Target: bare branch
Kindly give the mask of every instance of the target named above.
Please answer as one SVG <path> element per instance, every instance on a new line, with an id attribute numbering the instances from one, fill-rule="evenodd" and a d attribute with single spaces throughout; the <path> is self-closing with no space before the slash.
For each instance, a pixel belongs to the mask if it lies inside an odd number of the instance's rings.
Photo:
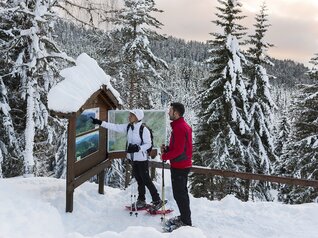
<path id="1" fill-rule="evenodd" d="M 69 16 L 78 22 L 82 23 L 82 24 L 90 27 L 94 29 L 98 29 L 97 27 L 90 23 L 84 21 L 73 15 L 69 10 L 64 7 L 60 5 L 57 5 L 55 6 L 61 9 L 66 12 Z"/>

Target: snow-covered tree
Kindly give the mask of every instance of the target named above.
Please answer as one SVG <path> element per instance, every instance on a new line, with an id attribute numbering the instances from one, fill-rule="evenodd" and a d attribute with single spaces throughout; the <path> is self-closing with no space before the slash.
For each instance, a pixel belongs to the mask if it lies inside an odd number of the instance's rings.
<path id="1" fill-rule="evenodd" d="M 8 1 L 0 6 L 0 22 L 1 58 L 4 68 L 1 72 L 1 122 L 1 132 L 5 132 L 1 135 L 1 144 L 9 145 L 9 150 L 2 150 L 3 158 L 3 164 L 5 176 L 14 176 L 22 173 L 27 174 L 46 175 L 55 162 L 55 153 L 61 145 L 61 131 L 65 130 L 65 124 L 51 117 L 48 111 L 46 97 L 47 93 L 59 78 L 59 68 L 67 63 L 74 61 L 59 50 L 52 38 L 51 34 L 56 16 L 53 10 L 55 1 L 45 0 L 26 0 L 24 1 Z M 16 171 L 16 165 L 20 165 Z"/>
<path id="2" fill-rule="evenodd" d="M 316 64 L 317 62 L 315 57 L 311 61 L 313 64 L 313 68 L 309 73 L 312 79 L 316 81 L 316 84 L 307 85 L 309 84 L 299 86 L 300 92 L 295 100 L 294 104 L 291 111 L 293 120 L 292 121 L 292 127 L 290 140 L 286 144 L 286 148 L 281 160 L 280 170 L 287 176 L 305 179 L 311 179 L 318 180 L 318 99 L 318 81 Z M 279 194 L 279 199 L 286 203 L 302 203 L 315 201 L 318 196 L 318 189 L 311 187 L 303 187 L 285 185 L 281 187 Z"/>
<path id="3" fill-rule="evenodd" d="M 277 137 L 275 144 L 275 153 L 278 157 L 279 158 L 281 157 L 283 153 L 283 149 L 285 145 L 286 145 L 290 135 L 291 127 L 290 123 L 290 119 L 287 115 L 287 112 L 285 111 L 278 124 Z"/>
<path id="4" fill-rule="evenodd" d="M 265 42 L 264 38 L 269 26 L 266 11 L 266 6 L 264 2 L 261 8 L 260 13 L 256 15 L 255 34 L 251 35 L 249 41 L 250 47 L 248 50 L 248 57 L 249 63 L 246 68 L 246 73 L 249 80 L 248 89 L 249 113 L 249 121 L 251 137 L 251 145 L 253 152 L 253 158 L 250 162 L 250 166 L 253 173 L 270 174 L 272 170 L 272 165 L 276 160 L 276 156 L 274 152 L 273 121 L 273 110 L 275 106 L 271 95 L 268 75 L 264 66 L 272 64 L 269 59 L 266 53 L 267 49 L 273 45 Z M 272 200 L 271 196 L 269 192 L 270 187 L 267 183 L 260 181 L 256 181 L 251 184 L 252 197 L 256 196 L 261 199 Z"/>
<path id="5" fill-rule="evenodd" d="M 311 61 L 310 59 L 309 63 L 312 64 L 312 68 L 311 69 L 308 73 L 309 77 L 314 80 L 318 80 L 318 53 L 316 54 L 315 55 L 312 59 L 311 57 Z"/>
<path id="6" fill-rule="evenodd" d="M 3 178 L 2 169 L 3 156 L 2 155 L 2 149 L 0 152 L 0 178 Z"/>
<path id="7" fill-rule="evenodd" d="M 159 21 L 150 15 L 153 12 L 162 12 L 155 7 L 155 2 L 152 0 L 124 0 L 124 7 L 116 12 L 116 17 L 114 23 L 118 28 L 117 40 L 118 40 L 121 47 L 117 55 L 117 61 L 119 70 L 116 78 L 119 80 L 118 87 L 124 90 L 121 92 L 122 98 L 126 99 L 125 102 L 128 107 L 139 107 L 148 109 L 154 107 L 156 102 L 154 102 L 153 97 L 161 98 L 156 94 L 157 88 L 163 80 L 160 74 L 157 70 L 161 68 L 167 68 L 166 62 L 154 55 L 150 48 L 150 40 L 159 39 L 161 36 L 151 29 L 162 27 L 162 25 Z"/>
<path id="8" fill-rule="evenodd" d="M 271 25 L 268 22 L 268 14 L 266 13 L 267 9 L 265 2 L 263 2 L 260 11 L 256 16 L 255 18 L 256 22 L 254 25 L 255 29 L 255 33 L 254 34 L 249 36 L 249 39 L 247 43 L 250 44 L 250 48 L 248 50 L 248 57 L 247 57 L 250 62 L 252 66 L 259 65 L 270 65 L 272 66 L 273 64 L 270 59 L 270 58 L 267 54 L 267 50 L 271 47 L 273 47 L 273 44 L 272 44 L 265 42 L 265 36 L 268 29 Z"/>
<path id="9" fill-rule="evenodd" d="M 213 22 L 224 30 L 222 33 L 211 33 L 214 39 L 209 42 L 211 47 L 207 61 L 211 68 L 210 75 L 205 81 L 203 86 L 204 90 L 199 97 L 199 101 L 201 101 L 201 110 L 199 114 L 199 122 L 196 134 L 194 162 L 195 164 L 213 168 L 226 169 L 236 171 L 249 171 L 249 166 L 251 157 L 250 150 L 250 130 L 248 122 L 248 106 L 247 93 L 244 79 L 242 73 L 242 65 L 245 61 L 245 56 L 241 53 L 238 40 L 244 35 L 245 28 L 236 22 L 245 17 L 240 15 L 242 6 L 239 1 L 229 0 L 218 0 L 220 5 L 216 14 L 218 18 Z M 243 200 L 247 200 L 249 192 L 248 187 L 245 183 L 237 179 L 213 177 L 213 181 L 206 181 L 203 176 L 192 176 L 192 191 L 195 196 L 201 196 L 201 191 L 195 191 L 195 186 L 200 185 L 205 194 L 209 194 L 208 198 L 212 199 L 217 198 L 221 198 L 229 194 L 234 194 Z"/>
<path id="10" fill-rule="evenodd" d="M 197 122 L 197 114 L 199 106 L 198 102 L 196 100 L 198 96 L 198 92 L 201 87 L 201 81 L 197 79 L 207 76 L 208 72 L 207 67 L 203 63 L 195 62 L 189 59 L 182 58 L 173 60 L 169 65 L 169 70 L 167 70 L 162 73 L 162 77 L 165 78 L 165 91 L 163 91 L 161 97 L 162 101 L 161 104 L 166 108 L 168 103 L 172 101 L 179 101 L 184 104 L 186 109 L 185 118 L 189 124 L 193 127 Z"/>
<path id="11" fill-rule="evenodd" d="M 14 117 L 10 112 L 11 110 L 9 103 L 8 89 L 11 90 L 4 83 L 5 76 L 4 78 L 0 77 L 0 116 L 1 120 L 0 133 L 1 134 L 0 141 L 0 164 L 1 178 L 4 172 L 4 176 L 9 177 L 19 175 L 22 173 L 23 167 L 23 163 L 21 150 L 20 146 L 13 123 Z M 2 68 L 1 75 L 5 75 L 7 71 L 5 68 Z M 1 65 L 5 65 L 3 59 L 1 59 Z"/>

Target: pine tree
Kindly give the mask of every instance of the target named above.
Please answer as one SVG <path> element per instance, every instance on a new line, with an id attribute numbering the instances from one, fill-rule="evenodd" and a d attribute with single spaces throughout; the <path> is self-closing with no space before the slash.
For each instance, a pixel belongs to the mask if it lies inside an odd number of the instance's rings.
<path id="1" fill-rule="evenodd" d="M 249 133 L 250 129 L 248 123 L 247 93 L 244 80 L 242 73 L 242 63 L 246 61 L 244 55 L 240 52 L 238 40 L 244 35 L 245 28 L 236 22 L 245 17 L 240 15 L 242 6 L 238 1 L 230 0 L 218 0 L 220 7 L 216 7 L 219 11 L 216 15 L 218 20 L 212 21 L 223 29 L 223 33 L 212 33 L 215 39 L 209 42 L 211 47 L 208 62 L 211 68 L 210 74 L 203 84 L 204 89 L 199 98 L 201 102 L 201 110 L 199 114 L 199 122 L 196 134 L 194 163 L 198 165 L 214 168 L 231 170 L 236 171 L 246 171 L 248 162 L 251 156 L 249 150 Z M 212 183 L 207 181 L 201 176 L 192 176 L 192 188 L 195 188 L 197 184 L 201 184 L 204 191 L 197 191 L 193 196 L 200 196 L 201 193 L 208 193 L 210 199 L 221 198 L 228 194 L 234 194 L 239 198 L 247 201 L 249 192 L 244 183 L 238 179 L 214 177 Z"/>
<path id="2" fill-rule="evenodd" d="M 318 180 L 318 119 L 318 83 L 314 84 L 308 85 L 309 84 L 299 86 L 300 90 L 299 94 L 295 101 L 294 105 L 292 108 L 292 117 L 293 119 L 291 136 L 281 160 L 280 170 L 287 176 L 305 179 L 309 179 Z M 311 187 L 304 187 L 284 185 L 282 186 L 278 196 L 281 201 L 292 204 L 297 203 L 314 202 L 318 195 L 318 189 Z M 309 72 L 312 79 L 318 82 L 317 71 L 317 65 L 313 64 L 313 68 Z M 314 57 L 311 62 L 313 63 L 317 62 Z"/>
<path id="3" fill-rule="evenodd" d="M 282 156 L 283 152 L 284 145 L 286 145 L 289 138 L 290 133 L 291 129 L 289 117 L 288 118 L 286 110 L 283 114 L 283 115 L 281 118 L 278 126 L 279 126 L 277 135 L 278 137 L 275 146 L 275 153 L 278 157 L 279 158 Z"/>
<path id="4" fill-rule="evenodd" d="M 269 65 L 273 65 L 266 53 L 267 49 L 273 45 L 265 42 L 264 38 L 269 26 L 266 11 L 266 6 L 264 2 L 261 8 L 260 13 L 256 15 L 255 34 L 250 36 L 250 40 L 247 42 L 251 45 L 248 51 L 248 57 L 249 63 L 247 67 L 247 76 L 249 79 L 248 91 L 249 111 L 249 121 L 251 137 L 251 145 L 253 153 L 253 159 L 248 162 L 252 173 L 267 174 L 271 174 L 272 168 L 272 164 L 277 160 L 274 151 L 273 122 L 273 116 L 272 112 L 275 107 L 271 95 L 268 75 L 264 66 Z M 269 192 L 270 188 L 267 182 L 256 181 L 251 184 L 252 196 L 255 196 L 260 199 L 273 200 Z"/>
<path id="5" fill-rule="evenodd" d="M 9 145 L 10 150 L 2 151 L 3 159 L 3 172 L 6 177 L 24 174 L 33 174 L 41 176 L 46 175 L 51 170 L 55 160 L 55 152 L 61 146 L 60 141 L 61 132 L 66 129 L 65 124 L 51 117 L 48 111 L 46 96 L 51 87 L 56 83 L 59 78 L 59 68 L 73 60 L 60 51 L 52 38 L 51 34 L 53 25 L 56 15 L 53 11 L 53 2 L 48 0 L 27 0 L 23 1 L 8 1 L 1 6 L 0 13 L 1 60 L 5 68 L 1 72 L 1 102 L 3 106 L 1 108 L 1 120 L 4 122 L 0 130 L 4 133 L 2 138 L 1 144 Z"/>
<path id="6" fill-rule="evenodd" d="M 168 102 L 173 101 L 180 101 L 185 105 L 186 111 L 185 117 L 188 123 L 192 126 L 196 125 L 197 117 L 197 113 L 199 106 L 196 100 L 198 96 L 198 92 L 201 86 L 201 82 L 198 79 L 202 78 L 207 75 L 207 67 L 202 63 L 194 62 L 191 60 L 182 58 L 173 60 L 169 65 L 169 70 L 167 70 L 162 73 L 162 77 L 166 79 L 165 82 L 165 88 L 162 92 L 161 100 L 161 104 L 166 108 Z"/>
<path id="7" fill-rule="evenodd" d="M 117 79 L 119 79 L 118 86 L 116 87 L 126 90 L 121 92 L 122 98 L 126 99 L 125 103 L 130 108 L 134 107 L 147 108 L 145 109 L 153 108 L 155 103 L 153 98 L 158 90 L 157 86 L 164 81 L 157 70 L 161 68 L 167 68 L 166 62 L 155 56 L 150 49 L 150 40 L 154 40 L 162 37 L 154 31 L 149 28 L 159 28 L 163 25 L 160 22 L 150 15 L 153 12 L 163 12 L 155 8 L 154 0 L 124 0 L 124 8 L 116 12 L 116 19 L 113 23 L 119 27 L 119 32 L 115 35 L 119 36 L 117 39 L 121 47 L 118 60 L 119 68 Z"/>
<path id="8" fill-rule="evenodd" d="M 248 57 L 247 57 L 250 62 L 252 66 L 259 65 L 265 66 L 269 65 L 272 66 L 274 65 L 271 61 L 269 56 L 267 54 L 267 50 L 271 47 L 273 47 L 273 44 L 267 43 L 264 41 L 265 35 L 271 25 L 267 23 L 268 21 L 268 14 L 266 13 L 267 9 L 265 2 L 263 2 L 259 13 L 258 15 L 257 13 L 255 18 L 256 22 L 254 25 L 255 29 L 255 34 L 249 36 L 249 38 L 248 42 L 251 46 L 248 50 Z M 255 71 L 254 74 L 256 74 Z"/>
<path id="9" fill-rule="evenodd" d="M 4 13 L 3 9 L 8 6 L 8 3 L 1 2 L 0 5 L 0 53 L 0 63 L 2 66 L 0 69 L 0 117 L 1 121 L 0 126 L 0 151 L 2 159 L 1 168 L 2 166 L 2 173 L 4 177 L 9 177 L 18 175 L 22 174 L 23 167 L 22 152 L 21 154 L 20 143 L 17 138 L 16 131 L 13 125 L 14 116 L 13 118 L 10 112 L 11 108 L 9 104 L 9 100 L 8 91 L 11 91 L 9 87 L 4 83 L 6 79 L 10 72 L 8 67 L 6 67 L 8 55 L 11 53 L 9 52 L 5 52 L 5 45 L 8 40 L 9 42 L 11 37 L 10 34 L 11 30 L 12 20 L 8 15 Z M 12 167 L 12 169 L 10 172 L 5 168 Z M 9 84 L 13 82 L 8 81 Z"/>
<path id="10" fill-rule="evenodd" d="M 2 149 L 0 152 L 0 178 L 3 178 L 2 167 L 3 160 Z"/>
<path id="11" fill-rule="evenodd" d="M 316 54 L 315 55 L 312 59 L 311 57 L 311 61 L 310 59 L 309 63 L 312 64 L 312 68 L 308 73 L 309 77 L 314 80 L 316 81 L 318 78 L 318 53 Z"/>

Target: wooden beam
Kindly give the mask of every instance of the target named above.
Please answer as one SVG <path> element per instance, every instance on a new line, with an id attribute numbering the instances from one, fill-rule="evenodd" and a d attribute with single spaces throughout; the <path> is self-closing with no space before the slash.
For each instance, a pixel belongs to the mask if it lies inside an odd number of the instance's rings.
<path id="1" fill-rule="evenodd" d="M 162 168 L 162 164 L 163 164 L 162 162 L 154 161 L 149 161 L 149 167 Z M 170 169 L 170 164 L 166 163 L 164 163 L 164 168 L 166 169 Z"/>
<path id="2" fill-rule="evenodd" d="M 75 180 L 70 186 L 74 187 L 74 189 L 79 186 L 86 181 L 95 175 L 102 172 L 105 168 L 110 166 L 111 165 L 111 161 L 108 159 L 107 159 L 89 170 L 81 175 L 75 178 Z"/>
<path id="3" fill-rule="evenodd" d="M 108 158 L 111 159 L 122 159 L 126 158 L 126 152 L 124 151 L 119 151 L 117 152 L 112 152 L 108 153 Z"/>
<path id="4" fill-rule="evenodd" d="M 292 185 L 294 185 L 316 187 L 318 188 L 318 180 L 309 180 L 286 177 L 268 175 L 239 172 L 224 170 L 218 169 L 214 169 L 198 166 L 193 166 L 190 171 L 194 173 L 204 174 L 212 176 L 219 175 L 217 176 L 228 177 L 233 177 L 242 179 L 253 180 L 257 180 L 273 182 Z M 162 162 L 150 161 L 149 163 L 149 167 L 162 168 Z M 166 164 L 164 165 L 165 169 L 170 169 L 170 164 Z"/>
<path id="5" fill-rule="evenodd" d="M 108 154 L 108 158 L 111 159 L 123 159 L 127 157 L 127 153 L 124 151 L 118 151 L 116 152 L 109 152 Z M 150 153 L 150 157 L 153 158 L 155 158 L 156 157 L 158 152 L 157 149 L 153 149 Z"/>

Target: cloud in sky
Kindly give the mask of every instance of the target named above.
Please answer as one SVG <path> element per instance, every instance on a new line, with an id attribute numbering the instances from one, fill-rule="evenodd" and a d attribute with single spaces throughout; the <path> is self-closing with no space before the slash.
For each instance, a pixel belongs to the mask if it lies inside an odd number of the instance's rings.
<path id="1" fill-rule="evenodd" d="M 272 26 L 268 30 L 266 37 L 267 41 L 276 45 L 268 52 L 272 56 L 281 59 L 291 59 L 308 65 L 308 61 L 318 52 L 318 0 L 266 0 L 267 10 L 269 22 Z M 174 36 L 188 40 L 206 41 L 212 39 L 209 33 L 215 32 L 219 30 L 211 21 L 215 19 L 216 7 L 219 3 L 215 0 L 156 0 L 157 7 L 165 12 L 155 16 L 164 24 L 161 33 Z M 255 18 L 255 13 L 258 13 L 263 0 L 241 0 L 243 5 L 242 14 L 248 16 L 240 23 L 249 28 L 248 34 L 253 33 Z"/>

